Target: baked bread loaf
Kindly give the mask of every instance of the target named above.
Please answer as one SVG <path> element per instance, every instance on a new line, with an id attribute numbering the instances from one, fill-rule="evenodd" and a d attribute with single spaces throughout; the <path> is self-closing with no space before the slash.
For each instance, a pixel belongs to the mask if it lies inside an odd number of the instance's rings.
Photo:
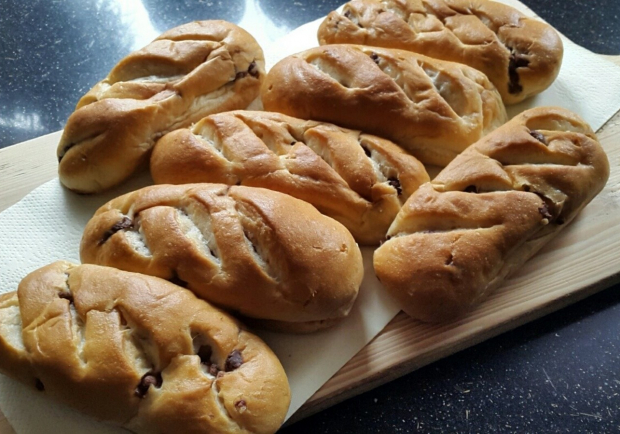
<path id="1" fill-rule="evenodd" d="M 378 137 L 338 127 L 332 124 L 301 120 L 273 112 L 235 111 L 208 116 L 190 128 L 176 130 L 162 137 L 155 146 L 150 161 L 152 177 L 157 184 L 175 184 L 207 182 L 245 185 L 266 188 L 282 192 L 311 203 L 321 212 L 341 222 L 359 243 L 375 245 L 384 239 L 388 228 L 407 197 L 429 178 L 423 165 L 416 159 L 391 142 Z"/>
<path id="2" fill-rule="evenodd" d="M 247 331 L 233 318 L 194 296 L 191 292 L 158 278 L 92 265 L 77 265 L 59 261 L 35 271 L 24 278 L 16 291 L 0 296 L 0 371 L 51 397 L 87 414 L 138 433 L 272 433 L 278 430 L 286 415 L 290 401 L 290 391 L 285 373 L 278 359 L 262 340 Z"/>
<path id="3" fill-rule="evenodd" d="M 83 193 L 96 193 L 121 183 L 145 163 L 156 140 L 168 131 L 187 126 L 212 113 L 244 108 L 258 97 L 260 85 L 264 75 L 264 57 L 261 48 L 250 34 L 233 24 L 223 21 L 197 21 L 177 27 L 164 33 L 144 48 L 128 55 L 115 66 L 106 78 L 94 86 L 78 103 L 75 111 L 69 118 L 57 149 L 60 182 L 72 190 Z"/>
<path id="4" fill-rule="evenodd" d="M 466 64 L 484 73 L 497 88 L 506 105 L 519 102 L 546 89 L 558 76 L 563 56 L 563 44 L 557 32 L 548 24 L 528 17 L 510 6 L 487 0 L 354 0 L 344 5 L 341 13 L 332 11 L 322 23 L 318 32 L 319 44 L 350 43 L 408 50 L 440 59 Z"/>
<path id="5" fill-rule="evenodd" d="M 426 164 L 444 166 L 469 145 L 506 121 L 506 113 L 500 95 L 483 73 L 465 65 L 437 60 L 407 51 L 351 45 L 327 45 L 318 47 L 284 58 L 269 71 L 261 88 L 261 97 L 265 109 L 300 118 L 328 122 L 387 138 L 399 145 Z"/>
<path id="6" fill-rule="evenodd" d="M 357 296 L 363 275 L 363 266 L 361 253 L 352 236 L 341 224 L 321 214 L 309 204 L 285 194 L 261 188 L 215 184 L 152 185 L 114 199 L 100 208 L 86 226 L 80 248 L 81 262 L 99 264 L 156 276 L 176 282 L 208 301 L 246 317 L 253 318 L 262 326 L 293 332 L 308 332 L 333 325 L 347 315 Z"/>
<path id="7" fill-rule="evenodd" d="M 419 188 L 404 205 L 388 232 L 389 239 L 373 254 L 376 275 L 388 291 L 401 303 L 403 310 L 411 316 L 424 321 L 435 322 L 455 317 L 478 304 L 508 276 L 572 221 L 576 214 L 604 187 L 609 175 L 609 165 L 606 155 L 589 126 L 574 114 L 562 108 L 542 107 L 524 112 L 462 153 L 433 180 Z"/>

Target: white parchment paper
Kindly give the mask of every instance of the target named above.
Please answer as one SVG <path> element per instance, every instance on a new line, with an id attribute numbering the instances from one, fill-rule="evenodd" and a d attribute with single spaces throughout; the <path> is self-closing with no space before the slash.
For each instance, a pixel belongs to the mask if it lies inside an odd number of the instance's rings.
<path id="1" fill-rule="evenodd" d="M 83 227 L 98 207 L 115 196 L 150 183 L 150 179 L 139 177 L 123 187 L 101 196 L 89 197 L 76 195 L 63 189 L 57 180 L 50 181 L 32 192 L 17 204 L 0 214 L 0 293 L 15 290 L 19 281 L 28 273 L 59 258 L 79 262 L 78 249 Z M 337 327 L 315 334 L 304 336 L 266 333 L 260 334 L 274 350 L 282 362 L 289 377 L 292 391 L 292 400 L 289 417 L 350 359 L 384 328 L 400 309 L 384 294 L 372 271 L 372 250 L 364 249 L 364 256 L 366 273 L 359 298 L 349 318 Z M 620 109 L 620 99 L 609 96 L 620 95 L 620 68 L 564 38 L 565 56 L 560 74 L 554 85 L 542 94 L 508 111 L 513 115 L 531 106 L 556 105 L 565 107 L 579 114 L 596 130 Z M 5 377 L 0 375 L 0 407 L 18 433 L 104 433 L 124 432 L 81 415 Z M 292 54 L 317 45 L 315 33 L 322 19 L 303 25 L 265 50 L 268 68 L 287 55 Z M 531 15 L 522 4 L 511 0 L 505 2 Z"/>
<path id="2" fill-rule="evenodd" d="M 0 275 L 0 292 L 15 291 L 20 280 L 28 273 L 58 259 L 65 259 L 79 263 L 79 244 L 84 226 L 96 209 L 110 199 L 126 191 L 130 191 L 150 183 L 150 179 L 144 177 L 133 180 L 131 184 L 101 196 L 79 196 L 64 189 L 56 179 L 41 186 L 15 205 L 0 214 L 0 238 L 2 242 L 0 257 L 4 272 Z M 372 270 L 372 250 L 363 248 L 365 275 L 358 299 L 347 320 L 329 330 L 307 335 L 295 335 L 263 332 L 259 333 L 279 357 L 287 373 L 292 391 L 292 399 L 289 415 L 299 408 L 310 396 L 375 336 L 399 311 L 398 307 L 381 289 Z M 0 407 L 18 433 L 53 433 L 84 432 L 95 433 L 114 429 L 97 423 L 47 399 L 40 399 L 40 395 L 5 377 L 0 375 Z"/>

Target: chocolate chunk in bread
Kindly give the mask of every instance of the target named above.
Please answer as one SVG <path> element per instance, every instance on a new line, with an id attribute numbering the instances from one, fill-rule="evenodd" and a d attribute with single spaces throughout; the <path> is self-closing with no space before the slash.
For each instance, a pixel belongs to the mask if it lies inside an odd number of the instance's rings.
<path id="1" fill-rule="evenodd" d="M 140 398 L 144 398 L 148 391 L 151 386 L 159 388 L 162 384 L 163 380 L 162 381 L 161 373 L 157 373 L 149 371 L 142 377 L 138 385 L 135 390 L 135 395 Z"/>
<path id="2" fill-rule="evenodd" d="M 114 223 L 111 228 L 104 233 L 99 242 L 100 245 L 104 244 L 109 238 L 117 232 L 124 229 L 133 228 L 133 221 L 124 215 L 119 222 Z"/>

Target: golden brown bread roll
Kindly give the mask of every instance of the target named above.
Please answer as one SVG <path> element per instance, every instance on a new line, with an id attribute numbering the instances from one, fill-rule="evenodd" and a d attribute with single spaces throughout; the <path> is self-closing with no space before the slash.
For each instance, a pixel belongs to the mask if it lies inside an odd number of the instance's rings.
<path id="1" fill-rule="evenodd" d="M 197 21 L 177 27 L 164 33 L 144 48 L 128 55 L 115 66 L 106 78 L 93 87 L 78 103 L 75 111 L 69 118 L 57 149 L 60 181 L 70 189 L 84 193 L 100 192 L 124 181 L 146 160 L 155 141 L 168 131 L 187 126 L 209 114 L 246 107 L 257 97 L 264 74 L 264 57 L 261 48 L 250 34 L 233 24 L 222 21 Z"/>
<path id="2" fill-rule="evenodd" d="M 603 188 L 609 175 L 609 165 L 606 155 L 589 126 L 573 113 L 561 108 L 543 107 L 526 111 L 464 151 L 434 179 L 417 190 L 404 205 L 388 232 L 389 239 L 374 253 L 374 265 L 377 276 L 390 293 L 400 302 L 404 311 L 420 320 L 433 322 L 452 318 L 476 305 L 562 229 L 568 225 L 579 211 Z"/>
<path id="3" fill-rule="evenodd" d="M 319 28 L 318 37 L 320 44 L 350 43 L 408 50 L 440 59 L 466 64 L 486 74 L 499 91 L 505 104 L 514 104 L 543 91 L 554 81 L 559 72 L 563 55 L 562 41 L 556 31 L 548 24 L 528 17 L 508 5 L 486 0 L 354 0 L 345 4 L 341 13 L 334 11 L 328 15 Z"/>
<path id="4" fill-rule="evenodd" d="M 465 65 L 437 60 L 407 51 L 349 45 L 328 45 L 315 48 L 287 57 L 279 62 L 269 71 L 261 88 L 261 97 L 265 109 L 304 119 L 323 121 L 381 136 L 396 143 L 415 156 L 423 163 L 444 166 L 469 145 L 506 121 L 505 108 L 496 89 L 482 73 Z"/>
<path id="5" fill-rule="evenodd" d="M 285 194 L 261 188 L 215 184 L 187 184 L 150 186 L 114 199 L 100 208 L 86 226 L 80 248 L 81 262 L 100 264 L 174 280 L 208 301 L 247 317 L 262 320 L 261 325 L 288 331 L 306 332 L 330 326 L 347 315 L 357 296 L 363 275 L 363 266 L 361 253 L 352 236 L 340 223 L 321 214 L 309 204 Z"/>
<path id="6" fill-rule="evenodd" d="M 190 128 L 176 130 L 162 137 L 155 146 L 151 158 L 151 175 L 157 184 L 176 184 L 205 182 L 248 185 L 276 190 L 309 202 L 323 213 L 337 220 L 350 230 L 356 240 L 363 244 L 377 244 L 384 239 L 388 228 L 407 197 L 429 178 L 423 165 L 416 159 L 391 142 L 375 136 L 341 128 L 331 124 L 302 120 L 271 112 L 235 111 L 208 116 Z"/>
<path id="7" fill-rule="evenodd" d="M 0 371 L 53 398 L 61 401 L 82 412 L 138 433 L 182 432 L 187 433 L 273 433 L 280 427 L 286 415 L 290 401 L 290 391 L 285 373 L 278 359 L 262 340 L 242 328 L 238 322 L 227 314 L 196 298 L 191 292 L 158 278 L 92 265 L 76 265 L 60 261 L 35 271 L 23 279 L 17 291 L 0 296 Z"/>

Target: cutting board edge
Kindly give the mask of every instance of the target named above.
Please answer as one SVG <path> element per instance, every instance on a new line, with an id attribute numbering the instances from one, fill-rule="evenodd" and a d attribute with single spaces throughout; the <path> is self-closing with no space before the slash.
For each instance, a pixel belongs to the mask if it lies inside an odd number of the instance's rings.
<path id="1" fill-rule="evenodd" d="M 381 386 L 444 358 L 455 354 L 485 341 L 501 335 L 580 301 L 620 283 L 620 271 L 583 288 L 549 301 L 535 310 L 522 312 L 517 316 L 508 318 L 492 328 L 481 333 L 473 334 L 465 336 L 455 344 L 443 347 L 434 354 L 425 354 L 421 357 L 405 361 L 401 361 L 383 369 L 373 372 L 356 384 L 348 385 L 329 395 L 320 396 L 321 390 L 332 381 L 338 377 L 338 373 L 333 377 L 302 406 L 284 425 L 287 426 L 346 400 Z M 375 341 L 381 338 L 381 333 L 348 363 L 352 363 L 364 351 L 368 352 Z M 398 317 L 406 315 L 402 310 L 391 322 L 398 321 Z"/>

